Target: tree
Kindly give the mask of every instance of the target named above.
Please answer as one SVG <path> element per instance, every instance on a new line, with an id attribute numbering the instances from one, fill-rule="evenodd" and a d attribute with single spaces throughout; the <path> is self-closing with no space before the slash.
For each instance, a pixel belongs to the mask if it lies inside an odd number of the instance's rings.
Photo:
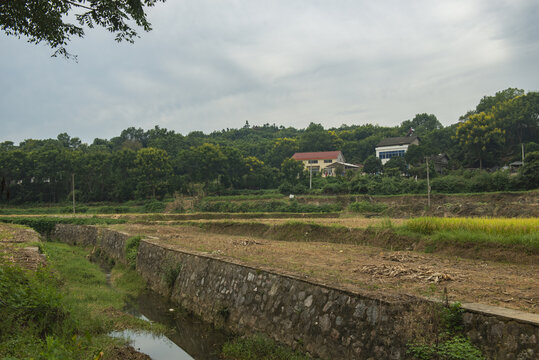
<path id="1" fill-rule="evenodd" d="M 115 40 L 133 42 L 138 34 L 128 21 L 132 21 L 145 31 L 151 31 L 151 26 L 146 17 L 145 8 L 153 6 L 158 1 L 165 1 L 163 0 L 42 0 L 6 0 L 0 2 L 0 27 L 6 34 L 19 37 L 26 36 L 29 42 L 37 44 L 43 42 L 55 50 L 53 56 L 61 55 L 67 57 L 71 56 L 65 48 L 71 37 L 84 37 L 84 26 L 91 28 L 98 26 L 105 28 L 110 32 L 116 34 Z M 68 22 L 71 18 L 75 18 L 78 25 Z"/>
<path id="2" fill-rule="evenodd" d="M 168 154 L 164 150 L 152 148 L 145 148 L 138 151 L 135 161 L 136 169 L 140 177 L 140 183 L 151 190 L 152 198 L 155 198 L 158 188 L 167 184 L 167 177 L 170 175 L 172 168 L 169 161 Z"/>
<path id="3" fill-rule="evenodd" d="M 482 113 L 472 115 L 464 122 L 458 124 L 455 137 L 458 139 L 460 145 L 469 151 L 470 154 L 479 160 L 479 167 L 482 169 L 484 159 L 487 153 L 490 153 L 505 141 L 504 134 L 505 132 L 496 126 L 494 119 L 494 115 L 491 113 L 480 112 Z"/>
<path id="4" fill-rule="evenodd" d="M 302 162 L 290 158 L 284 160 L 281 165 L 281 174 L 284 180 L 285 181 L 291 184 L 296 184 L 302 180 L 306 178 L 306 171 L 304 170 L 304 166 Z"/>
<path id="5" fill-rule="evenodd" d="M 498 92 L 493 96 L 484 96 L 480 101 L 475 110 L 476 115 L 481 112 L 486 112 L 491 111 L 492 108 L 498 104 L 520 96 L 524 95 L 524 90 L 515 88 L 509 88 Z"/>
<path id="6" fill-rule="evenodd" d="M 534 189 L 539 188 L 539 152 L 531 152 L 526 155 L 524 165 L 521 170 L 521 174 L 522 180 L 527 189 Z"/>
<path id="7" fill-rule="evenodd" d="M 407 166 L 404 157 L 397 156 L 390 159 L 386 163 L 383 167 L 384 171 L 385 174 L 391 176 L 399 176 L 407 171 Z"/>
<path id="8" fill-rule="evenodd" d="M 382 164 L 380 159 L 373 155 L 371 155 L 365 160 L 364 164 L 363 171 L 368 174 L 376 174 L 381 172 L 382 170 Z"/>
<path id="9" fill-rule="evenodd" d="M 336 134 L 335 131 L 328 131 L 324 130 L 323 125 L 311 123 L 309 126 L 301 136 L 299 140 L 299 145 L 300 151 L 304 152 L 323 151 L 340 150 L 342 146 L 343 142 Z"/>
<path id="10" fill-rule="evenodd" d="M 418 114 L 411 120 L 407 120 L 402 123 L 401 126 L 402 131 L 408 131 L 411 127 L 417 134 L 422 135 L 431 131 L 443 128 L 442 124 L 438 120 L 435 115 L 431 114 L 421 113 L 423 114 Z"/>
<path id="11" fill-rule="evenodd" d="M 294 153 L 298 151 L 298 144 L 296 139 L 286 138 L 279 138 L 275 140 L 272 148 L 269 153 L 268 156 L 269 163 L 273 166 L 278 168 L 282 162 L 286 159 L 291 157 Z"/>

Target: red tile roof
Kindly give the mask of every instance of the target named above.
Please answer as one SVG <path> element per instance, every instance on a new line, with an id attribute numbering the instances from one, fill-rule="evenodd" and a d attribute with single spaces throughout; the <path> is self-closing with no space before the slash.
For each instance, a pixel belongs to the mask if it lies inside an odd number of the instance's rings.
<path id="1" fill-rule="evenodd" d="M 327 151 L 325 152 L 313 152 L 295 153 L 292 157 L 293 159 L 301 161 L 302 160 L 314 160 L 333 159 L 337 159 L 339 155 L 342 155 L 341 151 Z"/>

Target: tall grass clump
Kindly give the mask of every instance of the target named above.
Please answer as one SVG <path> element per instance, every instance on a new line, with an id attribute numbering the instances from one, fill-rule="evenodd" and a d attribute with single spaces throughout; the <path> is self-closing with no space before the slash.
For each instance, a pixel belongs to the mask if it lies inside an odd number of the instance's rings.
<path id="1" fill-rule="evenodd" d="M 475 243 L 486 242 L 502 244 L 515 244 L 522 245 L 535 250 L 539 249 L 539 218 L 443 218 L 423 217 L 409 220 L 403 227 L 407 230 L 416 233 L 428 236 L 435 241 L 445 240 L 446 241 Z"/>
<path id="2" fill-rule="evenodd" d="M 127 239 L 125 252 L 126 260 L 131 269 L 135 269 L 136 265 L 136 260 L 138 253 L 138 249 L 140 244 L 141 236 L 135 236 Z"/>
<path id="3" fill-rule="evenodd" d="M 539 232 L 539 218 L 448 218 L 422 217 L 409 220 L 406 224 L 407 229 L 422 234 L 431 234 L 438 231 L 451 230 L 456 230 L 477 231 L 492 234 L 505 234 L 509 235 L 516 234 L 522 235 L 535 233 Z"/>

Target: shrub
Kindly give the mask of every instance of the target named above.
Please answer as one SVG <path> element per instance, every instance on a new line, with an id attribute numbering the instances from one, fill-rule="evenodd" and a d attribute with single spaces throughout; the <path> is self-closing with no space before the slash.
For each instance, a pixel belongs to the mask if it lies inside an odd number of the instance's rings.
<path id="1" fill-rule="evenodd" d="M 350 204 L 349 206 L 349 210 L 354 212 L 363 213 L 370 213 L 368 212 L 380 213 L 386 210 L 387 209 L 387 205 L 380 203 L 373 203 L 365 201 L 361 201 L 359 202 L 355 202 Z"/>
<path id="2" fill-rule="evenodd" d="M 2 306 L 0 306 L 0 337 L 30 323 L 41 336 L 51 333 L 56 326 L 62 326 L 62 322 L 66 319 L 67 313 L 62 310 L 61 301 L 61 296 L 57 288 L 59 284 L 58 280 L 49 271 L 41 269 L 34 273 L 31 273 L 13 265 L 1 264 L 0 269 L 0 297 Z"/>
<path id="3" fill-rule="evenodd" d="M 163 202 L 156 200 L 151 200 L 153 201 L 148 201 L 144 206 L 144 212 L 151 213 L 163 212 L 165 209 L 165 205 Z"/>

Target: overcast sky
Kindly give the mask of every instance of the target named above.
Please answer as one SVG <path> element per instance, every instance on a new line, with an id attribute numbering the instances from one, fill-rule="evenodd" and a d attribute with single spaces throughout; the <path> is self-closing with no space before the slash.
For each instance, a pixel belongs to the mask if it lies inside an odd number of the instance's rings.
<path id="1" fill-rule="evenodd" d="M 452 124 L 484 96 L 509 87 L 516 87 L 531 91 L 539 91 L 539 0 L 425 0 L 395 1 L 234 0 L 170 0 L 148 11 L 153 31 L 144 34 L 133 44 L 116 43 L 112 34 L 102 30 L 88 29 L 84 39 L 73 39 L 67 50 L 78 55 L 78 62 L 51 57 L 51 49 L 0 33 L 0 141 L 49 138 L 63 132 L 91 143 L 95 137 L 110 138 L 131 126 L 149 129 L 157 125 L 186 134 L 195 130 L 210 131 L 243 126 L 247 119 L 251 125 L 272 124 L 303 128 L 313 121 L 327 127 L 369 123 L 392 126 L 423 112 L 435 114 L 444 125 Z"/>

